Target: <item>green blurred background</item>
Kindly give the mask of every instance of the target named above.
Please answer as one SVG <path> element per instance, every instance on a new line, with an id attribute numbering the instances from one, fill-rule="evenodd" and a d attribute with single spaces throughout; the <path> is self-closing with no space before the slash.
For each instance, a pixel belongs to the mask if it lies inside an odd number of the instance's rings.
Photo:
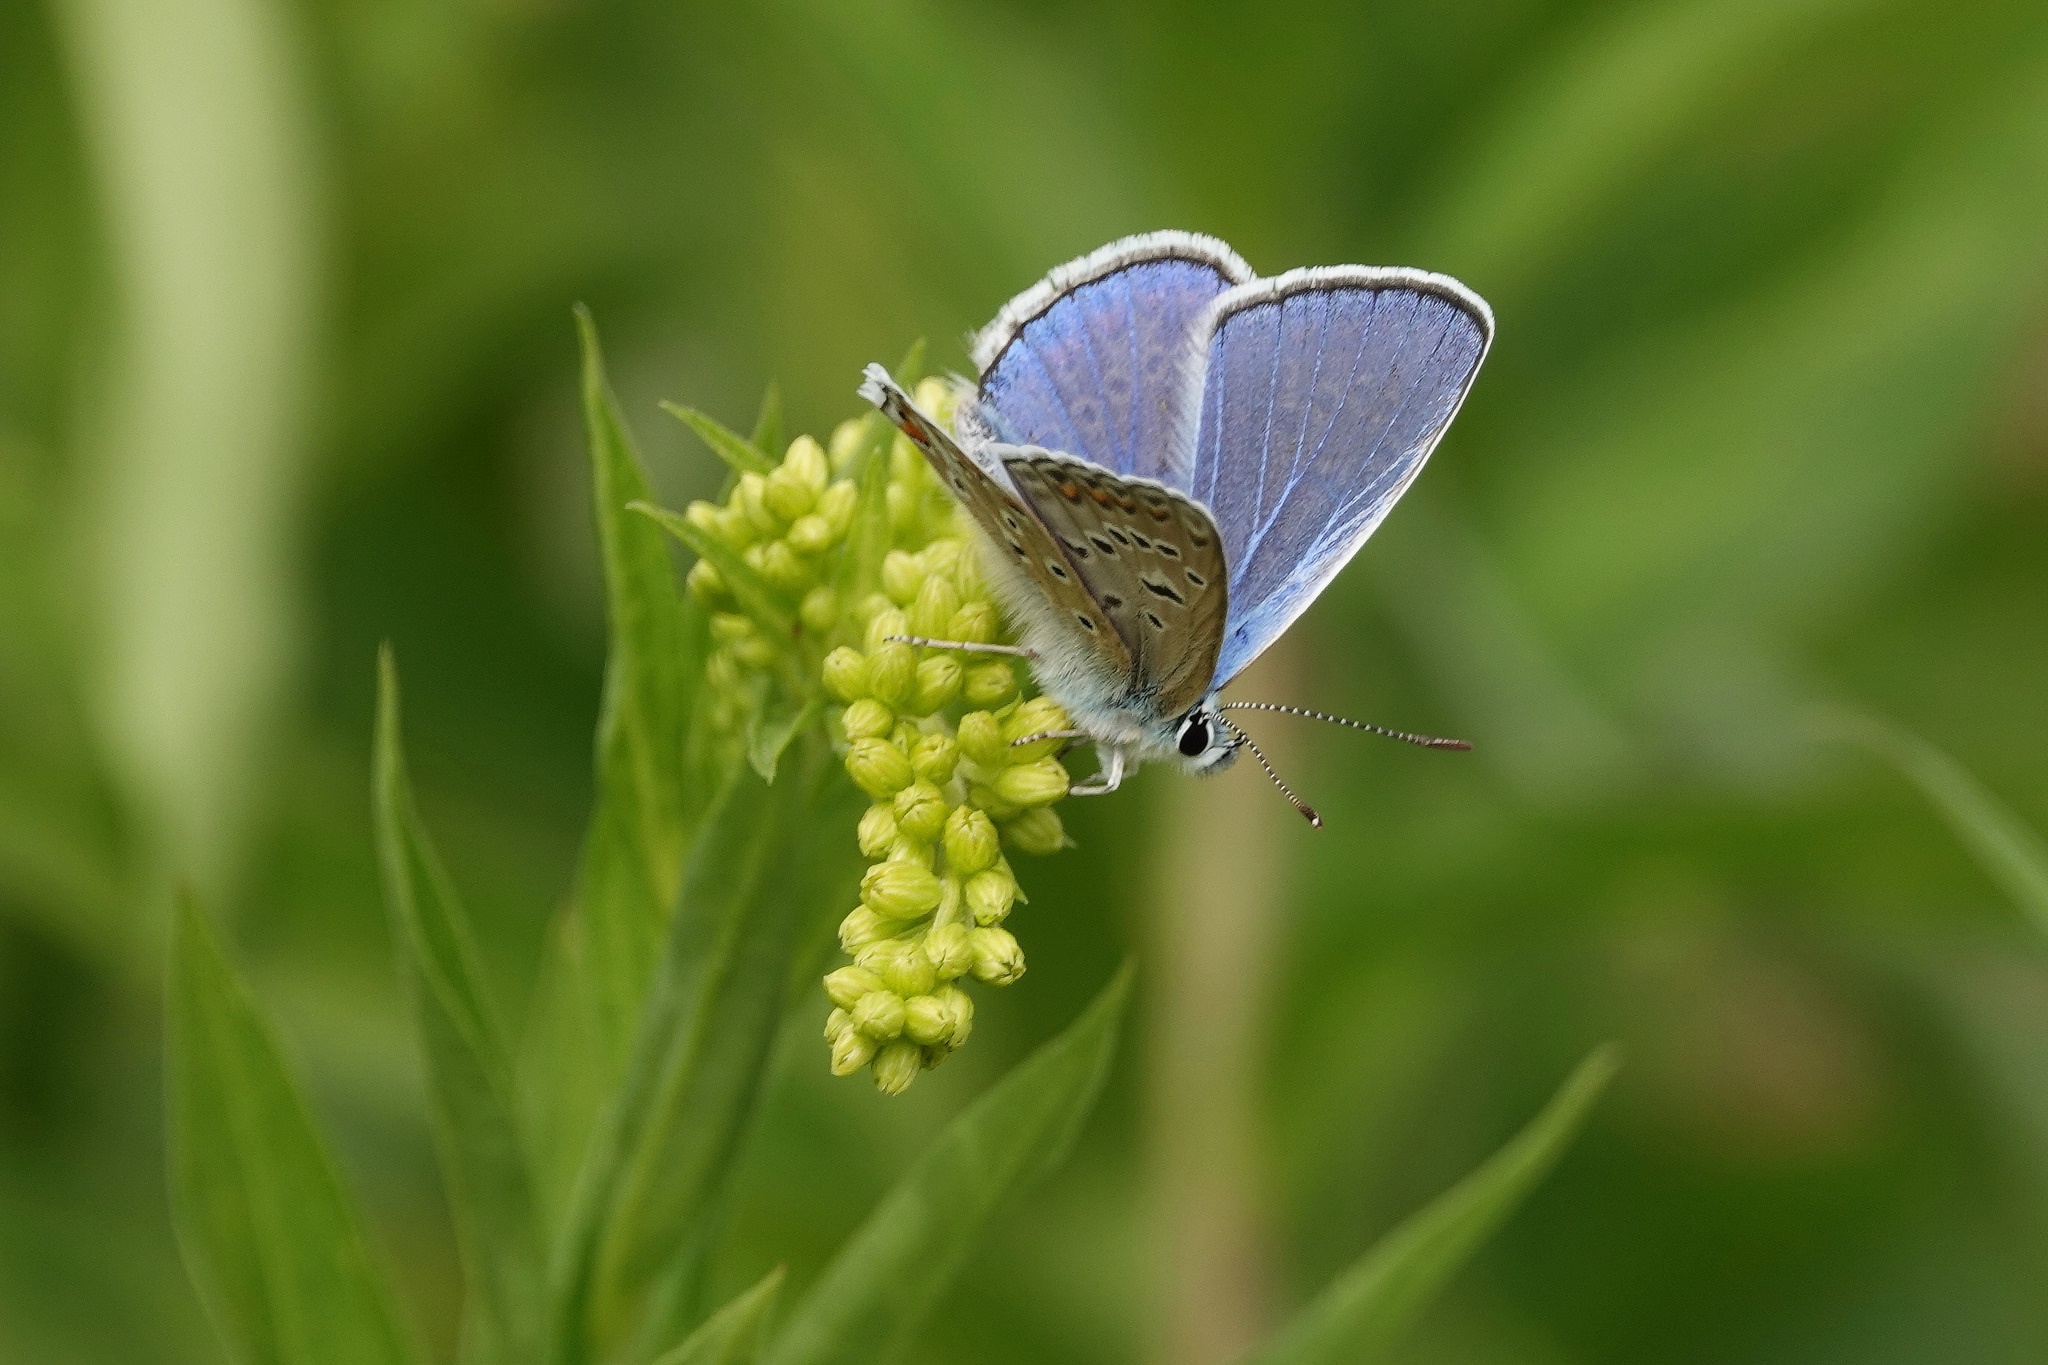
<path id="1" fill-rule="evenodd" d="M 1593 1042 L 1623 1038 L 1629 1069 L 1555 1177 L 1423 1322 L 1414 1362 L 2006 1362 L 2048 1354 L 2048 950 L 1905 782 L 1864 754 L 1814 741 L 1812 708 L 1842 703 L 1883 713 L 1947 748 L 2038 828 L 2048 811 L 2048 12 L 2036 0 L 1082 4 L 1071 0 L 775 0 L 758 8 L 541 0 L 0 0 L 0 1360 L 120 1362 L 219 1358 L 175 1255 L 161 1181 L 158 951 L 172 887 L 193 882 L 223 913 L 431 1339 L 452 1341 L 459 1286 L 376 888 L 366 794 L 374 649 L 390 638 L 406 675 L 415 776 L 509 1000 L 524 1000 L 544 925 L 568 887 L 587 801 L 604 628 L 578 430 L 571 303 L 591 303 L 654 481 L 674 503 L 714 487 L 716 464 L 655 402 L 685 400 L 743 428 L 771 378 L 801 431 L 854 414 L 858 368 L 929 335 L 938 364 L 965 368 L 959 337 L 1056 262 L 1134 230 L 1213 231 L 1267 273 L 1306 262 L 1408 263 L 1459 275 L 1495 305 L 1500 338 L 1463 416 L 1416 493 L 1304 622 L 1255 694 L 1473 738 L 1469 758 L 1265 725 L 1331 828 L 1314 835 L 1243 771 L 1196 790 L 1167 773 L 1068 812 L 1078 849 L 1024 869 L 1029 977 L 985 1003 L 973 1046 L 899 1102 L 825 1075 L 818 999 L 794 1018 L 725 1257 L 734 1289 L 779 1259 L 803 1282 L 941 1122 L 1074 1013 L 1127 951 L 1141 955 L 1147 1009 L 1073 1164 L 1000 1225 L 925 1334 L 929 1360 L 1218 1361 L 1515 1130 Z"/>

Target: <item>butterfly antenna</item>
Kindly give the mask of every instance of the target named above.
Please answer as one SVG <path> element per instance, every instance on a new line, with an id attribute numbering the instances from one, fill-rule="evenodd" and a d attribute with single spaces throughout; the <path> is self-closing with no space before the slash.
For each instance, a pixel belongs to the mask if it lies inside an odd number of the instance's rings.
<path id="1" fill-rule="evenodd" d="M 1452 750 L 1471 750 L 1471 744 L 1463 740 L 1415 734 L 1336 716 L 1305 708 L 1280 704 L 1239 701 L 1221 704 L 1215 710 L 1252 709 L 1301 716 L 1360 730 L 1423 747 Z"/>
<path id="2" fill-rule="evenodd" d="M 1320 830 L 1323 826 L 1319 814 L 1310 806 L 1300 799 L 1278 774 L 1259 746 L 1240 728 L 1230 724 L 1230 729 L 1235 738 L 1233 746 L 1249 748 L 1272 782 L 1301 815 L 1316 829 Z"/>

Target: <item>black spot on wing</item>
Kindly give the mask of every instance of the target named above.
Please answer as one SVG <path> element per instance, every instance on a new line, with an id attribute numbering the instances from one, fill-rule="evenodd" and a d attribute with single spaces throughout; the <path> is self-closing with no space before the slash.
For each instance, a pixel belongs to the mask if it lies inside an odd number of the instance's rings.
<path id="1" fill-rule="evenodd" d="M 1144 587 L 1156 596 L 1173 602 L 1178 605 L 1185 605 L 1185 598 L 1169 584 L 1146 577 L 1140 580 Z"/>
<path id="2" fill-rule="evenodd" d="M 1089 538 L 1100 552 L 1105 555 L 1113 557 L 1116 553 L 1116 548 L 1112 543 L 1102 537 L 1091 534 Z"/>

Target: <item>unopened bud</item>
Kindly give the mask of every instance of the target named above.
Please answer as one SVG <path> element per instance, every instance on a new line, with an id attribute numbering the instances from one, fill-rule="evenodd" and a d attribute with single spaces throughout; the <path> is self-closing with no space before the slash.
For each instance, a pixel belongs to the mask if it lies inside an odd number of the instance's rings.
<path id="1" fill-rule="evenodd" d="M 857 786 L 876 800 L 891 797 L 914 779 L 907 754 L 886 739 L 868 738 L 852 741 L 845 758 L 845 767 Z"/>
<path id="2" fill-rule="evenodd" d="M 912 646 L 898 642 L 880 644 L 871 650 L 868 661 L 870 691 L 874 697 L 900 710 L 913 700 L 917 682 L 917 667 L 916 652 Z"/>
<path id="3" fill-rule="evenodd" d="M 908 606 L 917 596 L 925 577 L 924 567 L 918 556 L 901 550 L 891 550 L 885 555 L 881 567 L 881 582 L 884 592 L 899 606 Z"/>
<path id="4" fill-rule="evenodd" d="M 978 783 L 970 786 L 969 799 L 972 804 L 986 812 L 991 818 L 1000 824 L 1018 815 L 1021 809 L 1008 801 L 987 785 Z"/>
<path id="5" fill-rule="evenodd" d="M 910 758 L 914 772 L 923 780 L 942 785 L 950 780 L 957 766 L 960 748 L 952 737 L 941 732 L 922 734 L 910 749 Z"/>
<path id="6" fill-rule="evenodd" d="M 958 537 L 941 536 L 930 541 L 920 552 L 928 575 L 943 576 L 950 580 L 954 578 L 959 558 L 965 549 L 964 544 Z M 950 505 L 951 501 L 940 489 L 938 496 Z M 951 585 L 957 594 L 957 583 Z"/>
<path id="7" fill-rule="evenodd" d="M 839 700 L 850 703 L 868 696 L 868 671 L 866 659 L 861 653 L 849 647 L 841 646 L 831 651 L 823 661 L 822 674 L 826 689 Z"/>
<path id="8" fill-rule="evenodd" d="M 1000 924 L 1010 912 L 1018 890 L 1015 879 L 1006 869 L 992 868 L 978 873 L 967 879 L 964 889 L 964 897 L 968 910 L 976 925 L 984 927 Z"/>
<path id="9" fill-rule="evenodd" d="M 691 595 L 701 606 L 714 607 L 728 601 L 729 595 L 723 578 L 709 561 L 701 559 L 690 568 L 686 578 L 686 586 Z"/>
<path id="10" fill-rule="evenodd" d="M 843 472 L 859 453 L 865 443 L 865 438 L 871 418 L 849 418 L 836 426 L 830 436 L 827 447 L 830 462 L 834 470 Z"/>
<path id="11" fill-rule="evenodd" d="M 967 602 L 955 611 L 945 627 L 944 638 L 970 643 L 990 643 L 995 641 L 1000 628 L 1000 614 L 993 603 L 984 600 Z"/>
<path id="12" fill-rule="evenodd" d="M 762 499 L 765 507 L 784 523 L 790 523 L 810 512 L 816 500 L 817 491 L 808 484 L 801 474 L 784 464 L 771 471 L 766 477 Z"/>
<path id="13" fill-rule="evenodd" d="M 932 870 L 934 862 L 934 851 L 931 843 L 906 837 L 899 832 L 898 837 L 892 842 L 887 852 L 886 861 L 911 863 L 928 871 Z"/>
<path id="14" fill-rule="evenodd" d="M 993 822 L 986 813 L 968 806 L 960 806 L 948 816 L 943 832 L 943 846 L 949 870 L 958 875 L 967 876 L 983 871 L 993 865 L 998 855 L 998 835 Z"/>
<path id="15" fill-rule="evenodd" d="M 903 1034 L 919 1044 L 929 1046 L 948 1045 L 952 1029 L 952 1014 L 943 1001 L 932 995 L 921 995 L 903 1001 L 905 1013 L 902 1030 Z"/>
<path id="16" fill-rule="evenodd" d="M 718 511 L 718 535 L 732 547 L 743 550 L 759 541 L 763 534 L 747 516 L 745 510 L 740 504 L 738 493 L 736 489 L 732 501 Z"/>
<path id="17" fill-rule="evenodd" d="M 893 730 L 896 720 L 890 709 L 872 698 L 863 698 L 850 704 L 843 713 L 842 726 L 848 741 L 885 737 Z"/>
<path id="18" fill-rule="evenodd" d="M 857 842 L 863 855 L 872 860 L 885 857 L 898 834 L 892 806 L 879 803 L 869 807 L 862 817 L 857 827 Z"/>
<path id="19" fill-rule="evenodd" d="M 908 622 L 904 613 L 889 603 L 887 598 L 878 594 L 872 596 L 863 603 L 864 610 L 880 598 L 881 609 L 869 611 L 863 647 L 871 653 L 879 649 L 893 637 L 908 635 Z"/>
<path id="20" fill-rule="evenodd" d="M 1067 772 L 1056 758 L 1046 757 L 1034 761 L 1013 766 L 996 775 L 991 784 L 998 797 L 1012 806 L 1023 809 L 1047 805 L 1069 794 L 1070 780 Z"/>
<path id="21" fill-rule="evenodd" d="M 857 907 L 842 920 L 839 930 L 839 941 L 843 951 L 852 955 L 887 940 L 896 926 L 864 905 Z"/>
<path id="22" fill-rule="evenodd" d="M 988 660 L 967 668 L 962 694 L 970 705 L 981 708 L 994 708 L 1006 703 L 1016 695 L 1018 688 L 1013 668 L 1007 661 Z"/>
<path id="23" fill-rule="evenodd" d="M 985 600 L 988 596 L 986 582 L 983 572 L 980 551 L 971 544 L 960 557 L 955 567 L 954 576 L 963 600 L 970 602 Z M 965 513 L 955 513 L 963 519 Z"/>
<path id="24" fill-rule="evenodd" d="M 1000 927 L 984 927 L 971 930 L 969 936 L 973 959 L 972 973 L 976 978 L 995 985 L 1009 985 L 1023 974 L 1025 967 L 1022 951 L 1014 936 Z"/>
<path id="25" fill-rule="evenodd" d="M 712 615 L 709 622 L 709 634 L 714 642 L 721 645 L 729 645 L 756 633 L 756 628 L 751 618 L 742 614 L 719 612 Z"/>
<path id="26" fill-rule="evenodd" d="M 972 1000 L 966 992 L 954 987 L 949 986 L 938 989 L 933 995 L 946 1009 L 950 1023 L 948 1046 L 956 1049 L 966 1042 L 971 1032 L 974 1009 Z"/>
<path id="27" fill-rule="evenodd" d="M 851 1010 L 864 996 L 883 989 L 882 982 L 876 974 L 861 966 L 849 964 L 836 969 L 823 978 L 824 989 L 829 999 L 842 1010 Z"/>
<path id="28" fill-rule="evenodd" d="M 802 482 L 814 495 L 823 491 L 830 476 L 830 468 L 827 455 L 814 438 L 808 435 L 800 435 L 790 443 L 779 471 L 786 472 Z"/>
<path id="29" fill-rule="evenodd" d="M 990 711 L 978 710 L 963 715 L 957 727 L 957 741 L 964 756 L 982 768 L 993 771 L 1007 766 L 1013 756 L 1002 735 L 1001 724 Z"/>
<path id="30" fill-rule="evenodd" d="M 757 633 L 734 642 L 730 647 L 733 657 L 746 666 L 756 670 L 768 668 L 774 663 L 779 653 L 776 643 L 766 636 Z"/>
<path id="31" fill-rule="evenodd" d="M 912 708 L 917 714 L 929 715 L 951 704 L 961 693 L 965 672 L 957 660 L 947 654 L 937 654 L 923 660 L 917 666 Z"/>
<path id="32" fill-rule="evenodd" d="M 1014 744 L 1019 740 L 1038 735 L 1072 728 L 1072 722 L 1066 710 L 1048 698 L 1041 696 L 1024 702 L 1016 708 L 1004 722 L 1004 738 Z M 1037 758 L 1041 754 L 1033 753 L 1020 756 Z"/>
<path id="33" fill-rule="evenodd" d="M 937 906 L 941 895 L 939 879 L 929 870 L 913 862 L 892 859 L 869 867 L 862 880 L 861 895 L 863 903 L 878 914 L 897 920 L 914 919 L 927 914 Z"/>
<path id="34" fill-rule="evenodd" d="M 829 551 L 838 538 L 826 519 L 815 513 L 800 516 L 794 520 L 786 539 L 789 545 L 801 554 L 815 558 Z"/>
<path id="35" fill-rule="evenodd" d="M 918 500 L 903 480 L 904 475 L 893 478 L 886 490 L 886 502 L 888 518 L 892 536 L 902 537 L 912 530 L 917 519 Z"/>
<path id="36" fill-rule="evenodd" d="M 761 549 L 759 568 L 763 576 L 774 586 L 788 593 L 794 594 L 807 590 L 814 580 L 815 570 L 799 557 L 785 540 L 768 541 Z"/>
<path id="37" fill-rule="evenodd" d="M 1039 856 L 1048 856 L 1066 846 L 1066 839 L 1060 815 L 1048 805 L 1018 814 L 1003 826 L 1003 836 L 1011 846 L 1022 852 Z"/>
<path id="38" fill-rule="evenodd" d="M 766 479 L 758 473 L 749 472 L 741 475 L 736 491 L 737 503 L 751 526 L 763 537 L 780 536 L 787 522 L 779 517 L 765 504 Z"/>
<path id="39" fill-rule="evenodd" d="M 849 1026 L 841 1032 L 832 1045 L 830 1068 L 834 1076 L 849 1076 L 864 1067 L 875 1057 L 876 1043 L 858 1030 Z"/>
<path id="40" fill-rule="evenodd" d="M 824 1026 L 824 1038 L 829 1043 L 836 1042 L 842 1033 L 852 1026 L 849 1012 L 844 1008 L 835 1007 L 829 1013 Z"/>
<path id="41" fill-rule="evenodd" d="M 701 500 L 690 502 L 684 513 L 685 519 L 698 529 L 713 535 L 719 534 L 719 521 L 721 510 L 716 504 Z"/>
<path id="42" fill-rule="evenodd" d="M 884 1041 L 897 1037 L 902 1031 L 905 1020 L 905 1007 L 903 999 L 890 991 L 877 989 L 862 996 L 850 1011 L 852 1027 L 876 1041 Z"/>
<path id="43" fill-rule="evenodd" d="M 912 632 L 926 637 L 949 638 L 946 633 L 959 607 L 959 595 L 950 579 L 935 572 L 928 572 L 908 612 Z"/>
<path id="44" fill-rule="evenodd" d="M 933 963 L 918 944 L 902 939 L 895 939 L 872 945 L 861 957 L 860 964 L 876 974 L 886 989 L 906 998 L 931 991 L 937 979 Z"/>
<path id="45" fill-rule="evenodd" d="M 933 966 L 938 980 L 949 981 L 967 973 L 972 969 L 974 958 L 969 926 L 957 923 L 941 923 L 927 932 L 923 942 L 924 953 Z"/>
<path id="46" fill-rule="evenodd" d="M 850 481 L 841 480 L 829 486 L 820 498 L 815 513 L 825 520 L 836 539 L 847 534 L 858 503 L 858 487 Z"/>
<path id="47" fill-rule="evenodd" d="M 799 618 L 804 627 L 815 634 L 825 634 L 837 623 L 839 615 L 839 598 L 835 590 L 828 585 L 820 584 L 806 594 L 799 606 Z"/>
<path id="48" fill-rule="evenodd" d="M 900 1094 L 912 1084 L 923 1067 L 922 1049 L 916 1044 L 899 1039 L 884 1046 L 874 1057 L 874 1075 L 876 1087 L 884 1094 L 892 1096 Z"/>
<path id="49" fill-rule="evenodd" d="M 894 799 L 894 812 L 899 830 L 904 837 L 926 843 L 938 838 L 945 825 L 950 805 L 936 786 L 929 781 L 918 780 L 898 792 Z"/>

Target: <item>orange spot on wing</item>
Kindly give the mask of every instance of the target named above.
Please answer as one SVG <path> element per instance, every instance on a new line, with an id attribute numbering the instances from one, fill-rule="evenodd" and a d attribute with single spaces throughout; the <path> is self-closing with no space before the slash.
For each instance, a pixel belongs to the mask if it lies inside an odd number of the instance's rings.
<path id="1" fill-rule="evenodd" d="M 1111 501 L 1110 495 L 1105 491 L 1099 488 L 1090 488 L 1089 493 L 1099 505 L 1108 506 Z"/>
<path id="2" fill-rule="evenodd" d="M 1064 482 L 1059 485 L 1060 493 L 1070 501 L 1078 501 L 1080 491 L 1077 485 L 1071 482 Z"/>

